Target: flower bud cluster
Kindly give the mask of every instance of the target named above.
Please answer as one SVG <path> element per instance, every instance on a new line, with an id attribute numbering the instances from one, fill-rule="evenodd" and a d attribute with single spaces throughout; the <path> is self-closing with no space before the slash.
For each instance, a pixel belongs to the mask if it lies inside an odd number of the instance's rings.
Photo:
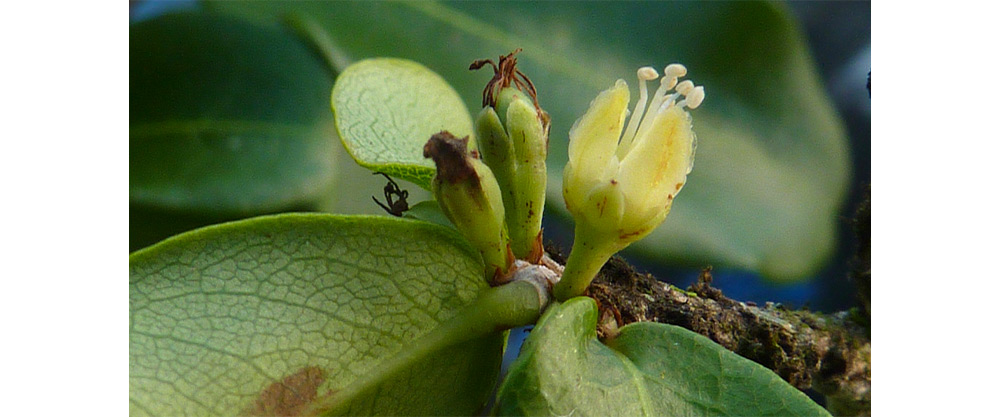
<path id="1" fill-rule="evenodd" d="M 476 121 L 476 129 L 484 162 L 492 169 L 503 191 L 503 200 L 506 211 L 506 222 L 510 234 L 512 250 L 516 257 L 537 263 L 542 254 L 541 235 L 541 222 L 544 206 L 547 176 L 546 165 L 548 134 L 547 114 L 536 107 L 528 95 L 514 87 L 506 87 L 500 90 L 495 104 L 484 107 Z"/>
<path id="2" fill-rule="evenodd" d="M 495 71 L 483 92 L 483 108 L 475 123 L 479 152 L 470 152 L 442 132 L 432 137 L 425 147 L 425 157 L 434 157 L 437 173 L 433 183 L 435 196 L 445 213 L 462 233 L 480 250 L 487 265 L 487 276 L 494 285 L 504 282 L 513 259 L 521 259 L 537 265 L 542 259 L 541 219 L 544 207 L 547 175 L 545 162 L 548 143 L 549 115 L 539 107 L 534 85 L 516 66 L 515 52 L 500 57 L 498 64 L 490 60 L 477 60 L 469 68 L 475 70 L 489 64 Z M 479 209 L 478 205 L 489 206 L 489 212 Z M 470 173 L 466 175 L 454 175 L 456 171 Z M 481 194 L 470 198 L 475 191 Z"/>

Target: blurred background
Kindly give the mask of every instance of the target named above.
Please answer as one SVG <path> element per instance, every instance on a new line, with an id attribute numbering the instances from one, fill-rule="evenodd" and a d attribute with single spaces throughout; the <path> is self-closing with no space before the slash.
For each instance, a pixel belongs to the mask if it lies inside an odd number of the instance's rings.
<path id="1" fill-rule="evenodd" d="M 426 22 L 348 36 L 330 29 L 331 49 L 323 50 L 323 37 L 302 26 L 290 31 L 281 11 L 244 10 L 240 4 L 187 1 L 130 1 L 130 252 L 176 233 L 210 224 L 266 213 L 307 210 L 347 213 L 384 214 L 368 196 L 380 196 L 384 180 L 357 166 L 330 135 L 329 90 L 339 62 L 382 55 L 411 57 L 444 75 L 467 101 L 474 116 L 479 88 L 465 90 L 464 85 L 483 85 L 489 74 L 447 73 L 456 63 L 503 54 L 516 36 L 564 48 L 566 58 L 586 57 L 593 60 L 569 60 L 609 74 L 575 90 L 559 83 L 560 74 L 526 48 L 521 68 L 539 85 L 541 104 L 553 114 L 553 145 L 599 90 L 621 76 L 633 85 L 631 75 L 640 64 L 664 65 L 676 59 L 689 65 L 694 82 L 707 85 L 709 101 L 717 100 L 716 111 L 707 106 L 693 114 L 701 145 L 693 174 L 664 227 L 666 238 L 651 237 L 645 246 L 622 254 L 640 269 L 682 288 L 693 282 L 701 266 L 714 265 L 714 284 L 734 299 L 759 302 L 772 301 L 824 311 L 842 310 L 856 305 L 855 290 L 847 275 L 856 245 L 850 221 L 870 181 L 870 99 L 865 85 L 870 66 L 870 2 L 846 1 L 791 2 L 778 7 L 743 4 L 679 5 L 692 18 L 655 20 L 656 10 L 645 17 L 640 8 L 668 9 L 674 5 L 594 3 L 588 5 L 516 3 L 499 6 L 466 1 L 419 9 L 423 14 L 461 24 L 497 18 L 495 43 L 477 43 Z M 773 171 L 775 187 L 792 187 L 788 193 L 747 191 L 728 201 L 717 196 L 733 192 L 712 186 L 728 177 L 712 173 L 734 165 L 733 159 L 713 158 L 713 148 L 726 143 L 754 143 L 778 156 L 747 161 L 759 171 L 732 172 L 733 178 L 770 179 Z M 764 261 L 741 261 L 746 253 L 762 253 L 779 244 L 760 235 L 784 224 L 794 225 L 803 240 L 789 245 L 824 247 L 817 259 L 776 279 Z M 238 125 L 245 133 L 211 136 L 214 126 L 195 135 L 177 134 L 175 119 L 199 122 L 226 112 L 257 115 L 259 120 L 280 119 L 282 128 L 267 127 L 267 135 L 302 137 L 293 148 L 253 139 L 253 126 Z M 773 213 L 779 220 L 740 230 L 747 238 L 702 245 L 705 237 L 697 232 L 719 222 L 704 217 L 748 212 L 747 225 Z M 572 224 L 556 205 L 562 205 L 557 186 L 546 211 L 545 236 L 567 252 L 572 244 Z M 610 23 L 621 19 L 649 32 L 650 39 L 633 40 L 602 28 L 590 8 L 606 9 Z M 308 3 L 301 12 L 307 22 L 328 25 L 322 8 L 348 7 L 342 3 Z M 621 48 L 661 42 L 668 53 L 618 51 L 601 43 L 602 35 Z M 180 12 L 225 16 L 164 22 L 163 17 Z M 412 203 L 430 198 L 428 193 L 404 182 Z M 408 46 L 406 39 L 427 43 L 419 36 L 440 39 L 440 45 Z M 747 36 L 762 42 L 737 49 L 735 41 Z M 794 160 L 796 153 L 816 150 L 828 153 Z M 814 224 L 814 217 L 823 219 L 822 231 L 801 230 Z M 714 66 L 723 58 L 734 59 L 733 69 Z M 249 59 L 232 42 L 251 44 Z M 448 55 L 435 64 L 419 58 L 436 54 Z M 365 3 L 355 3 L 347 13 L 364 13 Z M 734 22 L 747 25 L 730 33 L 720 32 Z M 575 98 L 566 109 L 559 108 L 558 98 Z M 314 61 L 287 68 L 310 53 Z M 552 145 L 549 160 L 565 155 Z M 381 20 L 391 19 L 393 10 L 377 12 Z M 286 98 L 278 104 L 261 105 L 279 95 Z M 765 108 L 767 121 L 760 122 L 756 109 Z M 815 104 L 819 116 L 802 115 Z M 772 198 L 764 203 L 752 199 L 761 194 Z M 261 1 L 249 10 L 270 8 Z M 200 62 L 217 63 L 210 72 Z M 294 171 L 285 174 L 282 167 L 295 165 Z M 661 250 L 677 256 L 656 257 Z M 232 166 L 213 166 L 221 160 Z"/>
<path id="2" fill-rule="evenodd" d="M 866 87 L 868 74 L 871 69 L 871 6 L 869 1 L 789 1 L 788 7 L 801 26 L 824 87 L 846 127 L 850 146 L 850 161 L 853 174 L 845 202 L 840 207 L 837 219 L 837 245 L 835 253 L 822 270 L 796 283 L 781 284 L 765 279 L 756 273 L 725 268 L 715 268 L 713 285 L 720 288 L 732 299 L 762 303 L 767 301 L 780 302 L 794 308 L 805 306 L 814 310 L 831 312 L 851 308 L 857 304 L 854 284 L 848 280 L 851 259 L 857 249 L 852 220 L 871 181 L 871 110 L 869 93 Z M 639 260 L 632 263 L 658 277 L 671 277 L 670 282 L 684 289 L 696 280 L 699 272 L 688 269 L 660 266 Z M 570 247 L 571 240 L 562 247 Z"/>

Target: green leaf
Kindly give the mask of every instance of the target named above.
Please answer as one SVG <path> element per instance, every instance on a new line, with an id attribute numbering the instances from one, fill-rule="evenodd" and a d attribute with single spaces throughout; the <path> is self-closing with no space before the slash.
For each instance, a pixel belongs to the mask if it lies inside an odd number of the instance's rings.
<path id="1" fill-rule="evenodd" d="M 504 334 L 497 332 L 449 346 L 438 330 L 450 322 L 486 288 L 478 255 L 454 230 L 422 222 L 384 217 L 289 214 L 257 218 L 205 228 L 175 237 L 130 255 L 130 415 L 200 415 L 295 414 L 317 401 L 326 406 L 318 411 L 348 414 L 417 415 L 437 414 L 452 415 L 476 413 L 485 403 L 499 371 Z"/>
<path id="2" fill-rule="evenodd" d="M 411 218 L 437 224 L 451 228 L 455 228 L 454 224 L 447 217 L 441 209 L 439 204 L 434 200 L 426 200 L 418 203 L 410 207 L 408 211 L 404 212 L 403 218 Z"/>
<path id="3" fill-rule="evenodd" d="M 333 77 L 322 61 L 293 35 L 275 27 L 258 26 L 226 16 L 184 12 L 130 25 L 130 62 L 129 187 L 130 205 L 138 214 L 132 225 L 141 230 L 151 222 L 163 230 L 140 235 L 133 234 L 133 241 L 148 242 L 214 219 L 228 219 L 283 210 L 309 208 L 328 194 L 335 178 L 334 153 L 339 146 L 334 140 L 333 119 L 327 104 Z M 167 214 L 166 218 L 142 215 L 147 211 Z"/>
<path id="4" fill-rule="evenodd" d="M 699 143 L 695 167 L 664 226 L 631 247 L 634 254 L 693 265 L 734 266 L 759 271 L 775 278 L 790 279 L 804 276 L 818 269 L 833 252 L 838 209 L 843 201 L 849 181 L 847 144 L 844 129 L 822 88 L 801 34 L 784 5 L 771 2 L 476 2 L 437 3 L 421 2 L 210 2 L 210 7 L 268 21 L 290 12 L 312 17 L 327 31 L 338 54 L 355 60 L 377 56 L 393 56 L 418 61 L 441 75 L 459 91 L 469 109 L 479 109 L 482 89 L 491 76 L 490 70 L 467 71 L 474 59 L 495 58 L 521 46 L 525 51 L 517 55 L 520 68 L 538 87 L 540 104 L 552 115 L 549 155 L 548 212 L 567 214 L 561 200 L 561 173 L 567 159 L 568 130 L 598 92 L 613 85 L 616 78 L 627 79 L 636 98 L 635 70 L 642 65 L 664 66 L 675 61 L 687 65 L 691 79 L 706 86 L 707 100 L 692 114 Z"/>
<path id="5" fill-rule="evenodd" d="M 618 337 L 606 345 L 596 339 L 597 309 L 593 299 L 578 297 L 556 306 L 550 307 L 526 341 L 521 355 L 512 366 L 498 393 L 497 415 L 648 416 L 706 415 L 729 416 L 829 416 L 825 410 L 768 369 L 735 354 L 706 338 L 680 327 L 656 323 L 633 323 L 622 328 Z"/>
<path id="6" fill-rule="evenodd" d="M 434 163 L 423 155 L 423 146 L 433 134 L 446 130 L 458 137 L 473 135 L 472 120 L 460 97 L 448 83 L 432 71 L 415 62 L 389 58 L 379 58 L 362 61 L 347 67 L 338 78 L 332 93 L 332 102 L 337 128 L 344 145 L 357 162 L 362 166 L 413 182 L 428 190 L 435 171 Z"/>

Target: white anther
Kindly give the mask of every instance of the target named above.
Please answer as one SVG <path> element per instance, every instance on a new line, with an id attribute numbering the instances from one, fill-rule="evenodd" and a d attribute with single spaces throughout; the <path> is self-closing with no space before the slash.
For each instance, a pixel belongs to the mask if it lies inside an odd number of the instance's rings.
<path id="1" fill-rule="evenodd" d="M 698 86 L 689 92 L 686 96 L 686 104 L 689 109 L 694 109 L 700 106 L 705 97 L 705 92 L 703 86 Z"/>
<path id="2" fill-rule="evenodd" d="M 678 81 L 677 77 L 673 77 L 668 74 L 661 78 L 661 85 L 660 89 L 656 92 L 658 93 L 655 97 L 662 97 L 665 93 L 667 91 L 675 87 Z M 659 92 L 662 90 L 662 94 Z"/>
<path id="3" fill-rule="evenodd" d="M 652 67 L 646 66 L 648 67 L 642 67 L 638 69 L 637 74 L 638 78 L 642 81 L 655 80 L 659 75 L 656 70 Z"/>
<path id="4" fill-rule="evenodd" d="M 691 90 L 695 87 L 692 81 L 686 80 L 681 82 L 676 86 L 675 90 L 679 93 L 686 96 L 690 90 Z"/>
<path id="5" fill-rule="evenodd" d="M 685 76 L 687 71 L 686 67 L 681 64 L 675 63 L 667 66 L 664 70 L 664 77 L 670 77 L 675 78 Z"/>

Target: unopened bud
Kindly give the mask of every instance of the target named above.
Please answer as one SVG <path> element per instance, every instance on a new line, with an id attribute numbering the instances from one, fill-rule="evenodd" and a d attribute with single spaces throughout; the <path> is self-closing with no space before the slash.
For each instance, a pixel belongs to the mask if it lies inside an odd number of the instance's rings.
<path id="1" fill-rule="evenodd" d="M 482 255 L 485 265 L 485 277 L 492 283 L 506 274 L 514 259 L 509 247 L 507 231 L 504 222 L 504 209 L 499 185 L 491 170 L 477 157 L 476 153 L 468 150 L 468 137 L 459 139 L 446 130 L 433 135 L 424 147 L 424 156 L 433 159 L 437 169 L 432 184 L 432 190 L 442 210 L 462 234 Z"/>

